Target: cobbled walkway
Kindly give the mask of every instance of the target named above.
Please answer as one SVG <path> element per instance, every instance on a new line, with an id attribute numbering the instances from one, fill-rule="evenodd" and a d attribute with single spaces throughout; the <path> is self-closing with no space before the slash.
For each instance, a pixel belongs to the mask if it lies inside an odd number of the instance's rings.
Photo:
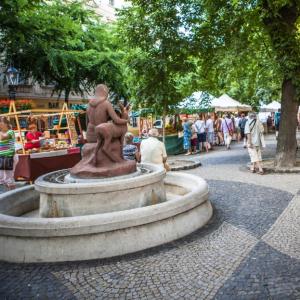
<path id="1" fill-rule="evenodd" d="M 247 151 L 240 145 L 234 145 L 230 152 L 221 148 L 208 154 L 196 156 L 204 166 L 186 172 L 203 177 L 207 180 L 210 188 L 210 198 L 214 208 L 214 216 L 207 226 L 182 239 L 145 251 L 117 258 L 79 262 L 52 264 L 18 264 L 0 263 L 0 299 L 214 299 L 300 299 L 300 174 L 272 174 L 261 176 L 247 172 L 245 166 L 248 160 Z M 267 139 L 268 148 L 264 153 L 264 157 L 270 157 L 274 154 L 275 146 L 273 139 Z"/>

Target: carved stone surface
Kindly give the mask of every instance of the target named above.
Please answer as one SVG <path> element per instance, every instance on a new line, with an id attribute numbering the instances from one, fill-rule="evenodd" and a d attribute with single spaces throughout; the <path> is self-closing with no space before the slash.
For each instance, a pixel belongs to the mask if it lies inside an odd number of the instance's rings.
<path id="1" fill-rule="evenodd" d="M 89 121 L 87 129 L 87 144 L 84 145 L 82 153 L 82 160 L 70 170 L 71 175 L 76 177 L 83 178 L 113 177 L 132 173 L 136 171 L 136 161 L 127 161 L 123 159 L 122 150 L 125 135 L 127 131 L 127 125 L 128 115 L 123 105 L 119 104 L 121 114 L 117 113 L 108 99 L 108 88 L 104 85 L 98 85 L 96 89 L 96 98 L 91 100 L 90 100 L 88 109 L 87 110 L 87 116 Z"/>

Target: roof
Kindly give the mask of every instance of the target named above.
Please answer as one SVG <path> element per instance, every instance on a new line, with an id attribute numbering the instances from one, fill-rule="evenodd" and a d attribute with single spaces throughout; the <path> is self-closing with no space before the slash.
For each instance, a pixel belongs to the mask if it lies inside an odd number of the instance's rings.
<path id="1" fill-rule="evenodd" d="M 214 109 L 215 107 L 215 111 L 251 111 L 252 109 L 250 105 L 243 104 L 232 98 L 226 94 L 224 94 L 218 98 L 214 98 L 212 101 L 211 105 Z"/>

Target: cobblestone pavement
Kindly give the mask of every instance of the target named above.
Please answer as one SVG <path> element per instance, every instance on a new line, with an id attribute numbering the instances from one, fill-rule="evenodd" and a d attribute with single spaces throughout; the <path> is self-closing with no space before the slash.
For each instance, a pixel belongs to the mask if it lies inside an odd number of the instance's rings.
<path id="1" fill-rule="evenodd" d="M 18 264 L 0 263 L 0 299 L 281 299 L 300 299 L 300 175 L 294 174 L 283 175 L 271 174 L 260 176 L 246 172 L 244 167 L 248 160 L 247 152 L 239 145 L 234 145 L 231 151 L 218 150 L 199 157 L 204 166 L 187 172 L 207 178 L 210 189 L 210 198 L 214 207 L 214 215 L 211 221 L 203 228 L 186 237 L 168 244 L 133 254 L 110 259 L 56 264 Z M 274 144 L 272 140 L 267 140 L 269 144 L 265 156 L 273 156 Z"/>

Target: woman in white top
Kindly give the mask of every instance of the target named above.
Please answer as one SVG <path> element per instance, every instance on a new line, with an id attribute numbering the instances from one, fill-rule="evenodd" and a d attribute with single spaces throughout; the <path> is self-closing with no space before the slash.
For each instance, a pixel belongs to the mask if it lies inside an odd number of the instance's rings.
<path id="1" fill-rule="evenodd" d="M 202 115 L 200 115 L 198 120 L 195 123 L 195 127 L 197 132 L 197 136 L 199 148 L 200 153 L 201 152 L 205 143 L 206 143 L 206 136 L 205 121 Z"/>

